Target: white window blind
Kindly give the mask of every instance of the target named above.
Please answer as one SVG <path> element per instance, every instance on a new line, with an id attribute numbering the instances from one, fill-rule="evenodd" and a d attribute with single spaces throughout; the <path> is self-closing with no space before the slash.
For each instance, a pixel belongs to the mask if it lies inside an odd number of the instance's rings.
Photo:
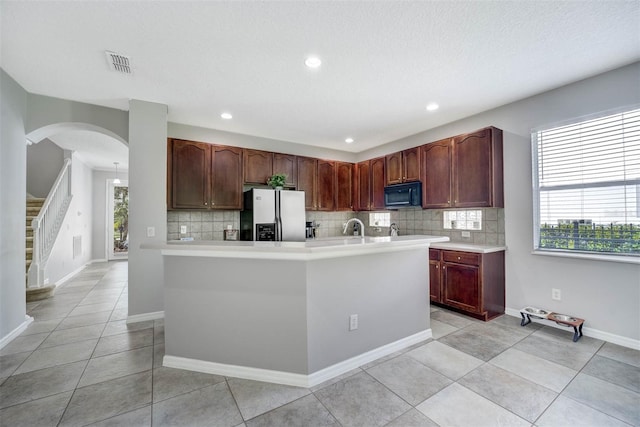
<path id="1" fill-rule="evenodd" d="M 640 255 L 640 108 L 635 108 L 622 112 L 534 131 L 532 138 L 533 149 L 535 241 L 536 249 L 546 249 Z"/>

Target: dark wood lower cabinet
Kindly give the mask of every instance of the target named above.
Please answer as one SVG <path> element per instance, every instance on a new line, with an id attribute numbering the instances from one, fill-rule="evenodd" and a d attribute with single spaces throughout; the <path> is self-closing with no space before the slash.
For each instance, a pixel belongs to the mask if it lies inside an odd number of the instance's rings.
<path id="1" fill-rule="evenodd" d="M 504 251 L 485 253 L 476 253 L 448 250 L 430 249 L 429 253 L 430 275 L 430 294 L 431 302 L 453 309 L 485 321 L 486 321 L 505 313 L 505 276 Z"/>

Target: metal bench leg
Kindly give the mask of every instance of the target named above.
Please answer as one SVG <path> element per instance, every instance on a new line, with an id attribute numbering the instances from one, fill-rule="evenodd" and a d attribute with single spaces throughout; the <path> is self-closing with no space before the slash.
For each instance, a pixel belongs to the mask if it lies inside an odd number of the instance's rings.
<path id="1" fill-rule="evenodd" d="M 577 342 L 583 334 L 582 333 L 582 328 L 583 324 L 580 324 L 578 328 L 574 326 L 574 333 L 573 342 Z"/>

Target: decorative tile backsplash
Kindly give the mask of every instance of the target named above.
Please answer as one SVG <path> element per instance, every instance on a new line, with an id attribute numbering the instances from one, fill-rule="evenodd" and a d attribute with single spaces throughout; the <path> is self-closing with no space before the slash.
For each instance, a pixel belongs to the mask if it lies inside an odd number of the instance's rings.
<path id="1" fill-rule="evenodd" d="M 424 210 L 420 208 L 406 208 L 390 212 L 391 222 L 398 226 L 400 235 L 423 234 L 429 235 L 448 236 L 452 241 L 482 244 L 494 244 L 505 245 L 504 218 L 504 208 L 481 208 L 482 213 L 481 230 L 466 231 L 470 237 L 462 237 L 463 230 L 444 229 L 444 209 L 430 209 Z M 372 236 L 389 235 L 389 227 L 367 227 L 366 234 Z M 359 212 L 358 217 L 368 226 L 368 212 Z"/>
<path id="2" fill-rule="evenodd" d="M 390 212 L 390 221 L 398 226 L 400 235 L 421 234 L 447 236 L 453 241 L 483 244 L 505 244 L 504 219 L 504 208 L 482 208 L 482 218 L 481 231 L 468 231 L 469 237 L 462 237 L 463 230 L 453 230 L 444 228 L 443 210 L 437 209 L 406 208 Z M 168 211 L 167 218 L 168 240 L 178 240 L 182 237 L 191 237 L 195 240 L 223 240 L 223 232 L 230 224 L 233 229 L 240 229 L 240 211 Z M 308 211 L 306 221 L 316 221 L 319 226 L 316 232 L 316 237 L 333 237 L 342 236 L 343 224 L 349 219 L 355 217 L 363 221 L 366 227 L 365 236 L 384 236 L 389 235 L 389 227 L 369 227 L 369 212 L 330 212 Z M 180 226 L 186 226 L 186 233 L 180 234 Z"/>
<path id="3" fill-rule="evenodd" d="M 178 240 L 182 237 L 191 237 L 195 240 L 223 240 L 223 232 L 230 224 L 232 229 L 239 229 L 240 223 L 240 211 L 167 211 L 167 240 Z M 181 226 L 186 228 L 186 233 L 181 233 Z"/>

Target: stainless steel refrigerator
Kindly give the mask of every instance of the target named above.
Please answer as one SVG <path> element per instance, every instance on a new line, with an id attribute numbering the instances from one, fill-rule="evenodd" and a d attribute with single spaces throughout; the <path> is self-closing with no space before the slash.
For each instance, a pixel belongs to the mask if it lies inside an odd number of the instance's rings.
<path id="1" fill-rule="evenodd" d="M 240 214 L 240 232 L 241 240 L 270 241 L 305 241 L 306 222 L 305 213 L 305 195 L 303 191 L 262 189 L 255 188 L 244 192 L 244 208 Z"/>

